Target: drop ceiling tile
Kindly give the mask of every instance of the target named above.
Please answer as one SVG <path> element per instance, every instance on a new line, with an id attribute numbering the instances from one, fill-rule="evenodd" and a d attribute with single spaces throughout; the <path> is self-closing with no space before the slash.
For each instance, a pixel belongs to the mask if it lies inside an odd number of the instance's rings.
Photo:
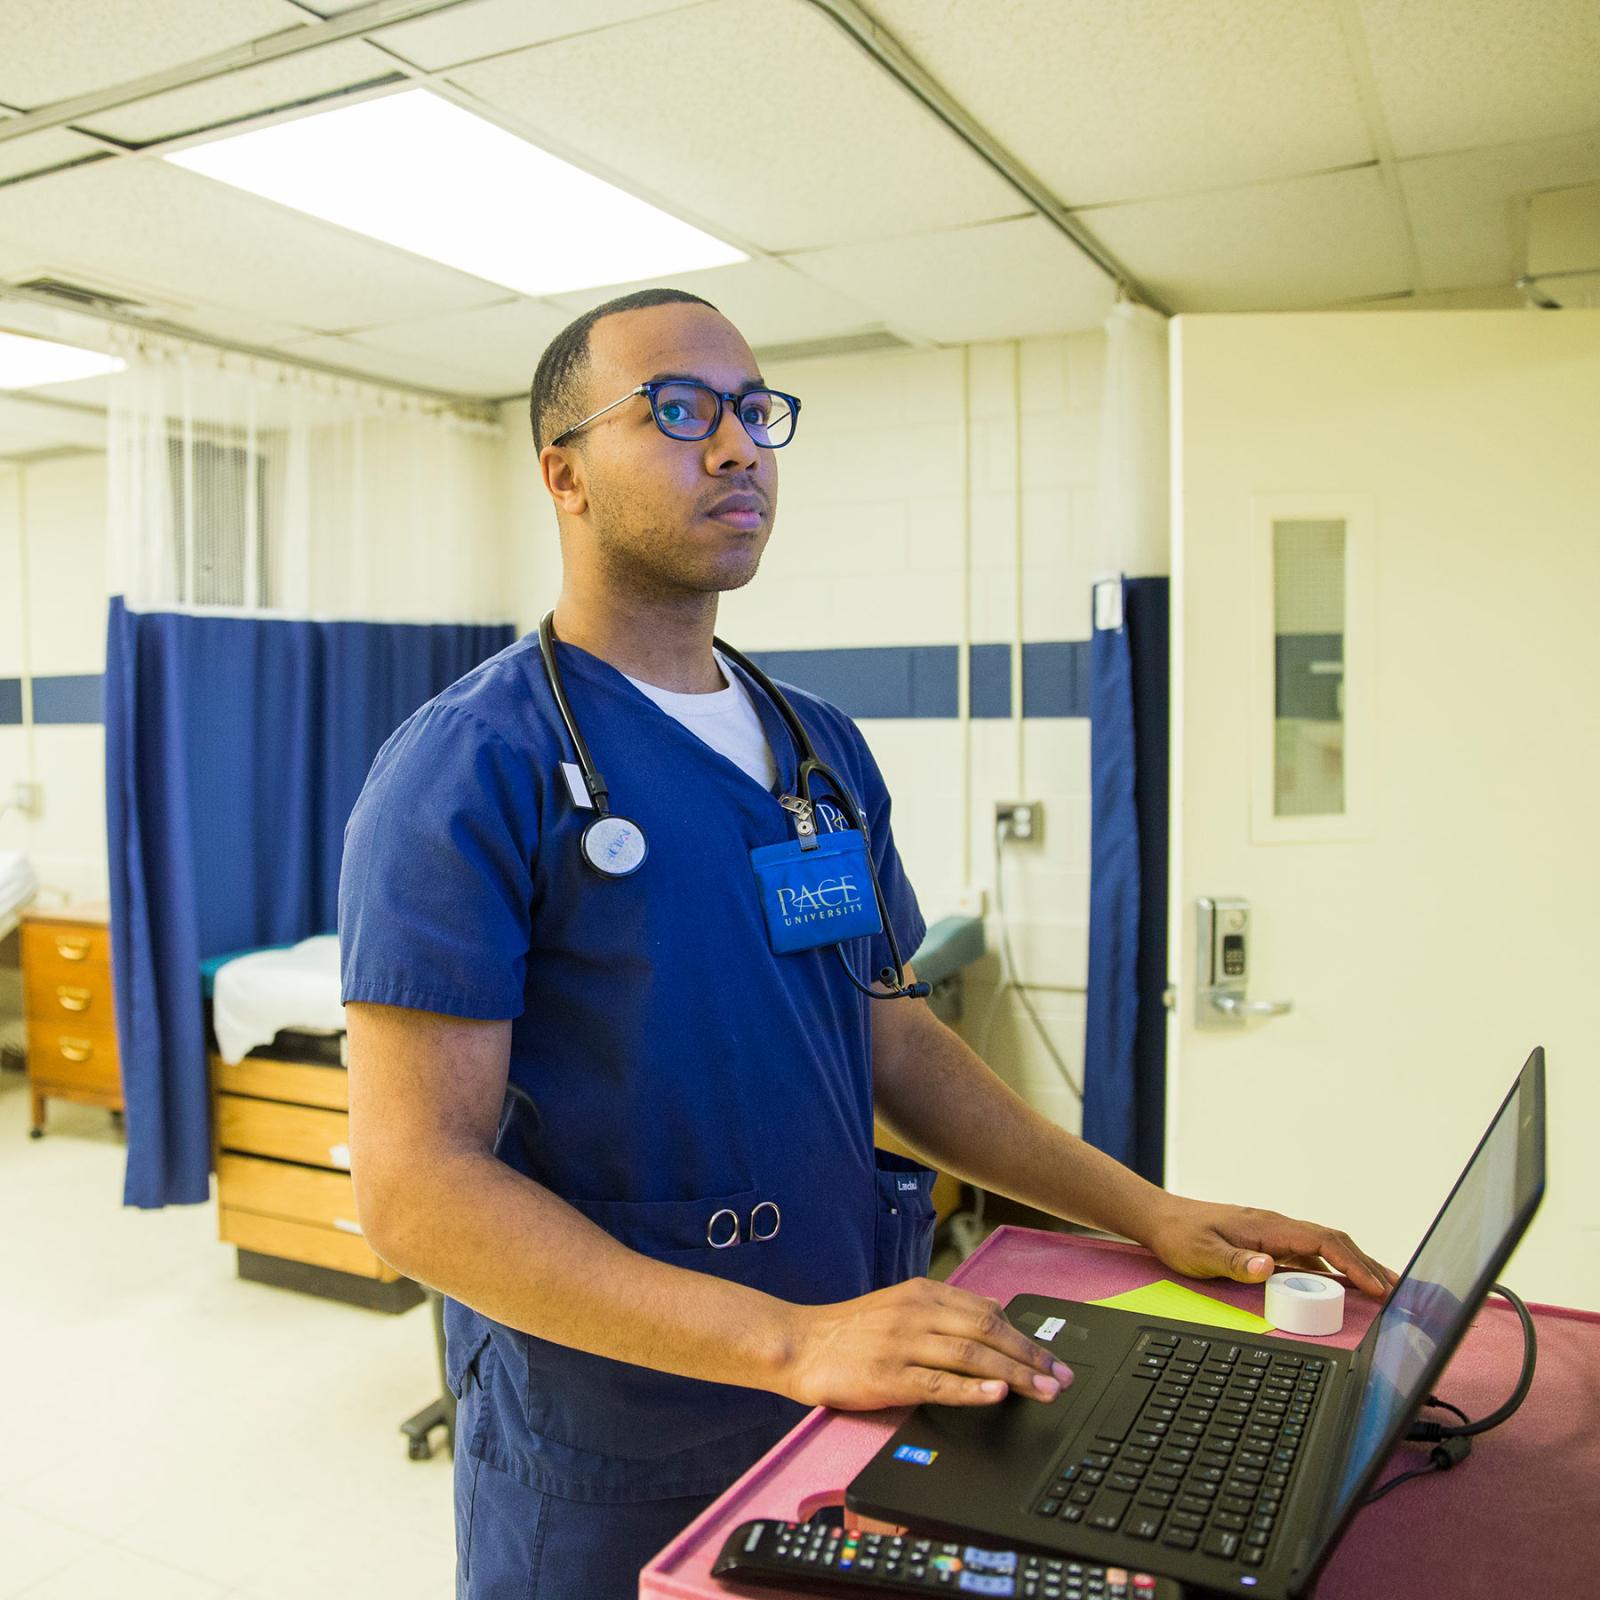
<path id="1" fill-rule="evenodd" d="M 286 343 L 278 348 L 287 357 L 301 357 L 349 369 L 372 378 L 451 392 L 470 398 L 482 397 L 495 388 L 485 375 L 474 370 L 469 362 L 440 363 L 418 356 L 379 350 L 352 338 L 321 336 Z"/>
<path id="2" fill-rule="evenodd" d="M 173 319 L 185 329 L 233 345 L 275 346 L 293 339 L 312 337 L 318 329 L 297 322 L 263 317 L 250 310 L 190 302 Z"/>
<path id="3" fill-rule="evenodd" d="M 171 303 L 238 309 L 251 315 L 324 331 L 410 319 L 488 304 L 504 298 L 504 290 L 148 157 L 127 157 L 67 171 L 5 192 L 5 236 L 68 275 L 74 267 L 147 284 Z"/>
<path id="4" fill-rule="evenodd" d="M 796 343 L 875 328 L 889 318 L 886 309 L 865 304 L 860 297 L 829 286 L 782 261 L 758 258 L 753 261 L 554 298 L 572 316 L 608 299 L 651 286 L 678 288 L 706 299 L 738 327 L 751 347 Z"/>
<path id="5" fill-rule="evenodd" d="M 1579 137 L 1415 159 L 1398 164 L 1398 171 L 1418 249 L 1424 289 L 1510 283 L 1526 269 L 1526 208 L 1531 193 L 1600 180 L 1600 132 Z"/>
<path id="6" fill-rule="evenodd" d="M 579 34 L 594 32 L 648 15 L 681 8 L 698 0 L 587 0 L 579 7 L 566 0 L 478 0 L 458 9 L 386 28 L 368 36 L 416 65 L 433 71 Z"/>
<path id="7" fill-rule="evenodd" d="M 309 100 L 396 73 L 396 64 L 381 52 L 357 39 L 318 48 L 300 55 L 230 73 L 226 76 L 140 101 L 83 119 L 79 126 L 133 144 L 147 144 Z"/>
<path id="8" fill-rule="evenodd" d="M 0 181 L 42 171 L 88 157 L 103 154 L 105 147 L 66 128 L 43 131 L 0 143 Z M 0 114 L 0 124 L 9 119 Z"/>
<path id="9" fill-rule="evenodd" d="M 1375 168 L 1247 187 L 1211 194 L 1093 209 L 1080 218 L 1134 274 L 1178 312 L 1300 310 L 1360 295 L 1402 291 L 1411 288 L 1405 259 L 1379 173 Z"/>
<path id="10" fill-rule="evenodd" d="M 856 241 L 894 233 L 924 232 L 1014 213 L 1021 208 L 1016 194 L 811 7 L 788 0 L 709 0 L 702 4 L 460 69 L 449 80 L 492 105 L 509 125 L 698 223 L 769 251 Z"/>
<path id="11" fill-rule="evenodd" d="M 30 109 L 128 81 L 309 22 L 304 10 L 284 0 L 138 0 L 137 4 L 109 5 L 103 0 L 6 0 L 3 12 L 4 51 L 0 55 L 0 102 Z"/>
<path id="12" fill-rule="evenodd" d="M 1487 0 L 1360 0 L 1359 8 L 1379 96 L 1397 154 L 1403 157 L 1578 133 L 1600 126 L 1600 6 L 1568 0 L 1552 4 Z"/>
<path id="13" fill-rule="evenodd" d="M 967 110 L 1068 205 L 1169 195 L 1305 173 L 1368 160 L 1373 156 L 1334 7 L 1297 0 L 1183 0 L 1117 0 L 990 0 L 980 8 L 965 0 L 874 0 L 873 14 Z"/>
<path id="14" fill-rule="evenodd" d="M 873 305 L 895 330 L 942 343 L 971 342 L 1063 332 L 1100 326 L 1114 299 L 1111 281 L 1047 222 L 1032 216 L 923 236 L 835 247 L 792 257 L 795 268 Z"/>
<path id="15" fill-rule="evenodd" d="M 360 346 L 398 356 L 413 357 L 472 376 L 476 393 L 510 393 L 528 386 L 541 353 L 550 339 L 572 319 L 572 313 L 539 302 L 519 299 L 488 307 L 404 324 L 365 329 L 352 336 Z"/>

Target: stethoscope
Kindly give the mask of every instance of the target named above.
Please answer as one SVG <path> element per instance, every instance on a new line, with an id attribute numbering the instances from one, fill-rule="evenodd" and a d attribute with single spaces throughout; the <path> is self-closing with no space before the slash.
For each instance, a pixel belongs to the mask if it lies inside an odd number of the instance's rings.
<path id="1" fill-rule="evenodd" d="M 716 637 L 713 646 L 755 680 L 781 717 L 800 757 L 796 783 L 798 795 L 779 801 L 796 816 L 798 832 L 814 831 L 812 778 L 821 777 L 844 809 L 849 824 L 861 834 L 869 875 L 892 962 L 877 974 L 887 993 L 864 984 L 850 968 L 841 944 L 833 947 L 853 987 L 871 999 L 924 998 L 932 991 L 930 983 L 907 982 L 902 955 L 872 857 L 866 819 L 848 787 L 818 755 L 800 718 L 776 684 L 748 657 Z M 595 812 L 579 839 L 583 860 L 604 878 L 623 878 L 638 870 L 648 853 L 648 843 L 639 824 L 610 810 L 608 786 L 595 765 L 564 688 L 554 649 L 556 638 L 552 611 L 544 616 L 537 632 L 543 665 L 560 714 L 573 745 L 586 792 Z"/>

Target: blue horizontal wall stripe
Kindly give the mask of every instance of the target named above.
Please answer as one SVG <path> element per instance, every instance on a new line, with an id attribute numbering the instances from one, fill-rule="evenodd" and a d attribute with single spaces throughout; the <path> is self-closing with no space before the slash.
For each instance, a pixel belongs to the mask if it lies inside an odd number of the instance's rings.
<path id="1" fill-rule="evenodd" d="M 971 711 L 975 718 L 1008 718 L 1011 714 L 1011 646 L 1007 644 L 978 644 L 971 648 Z"/>
<path id="2" fill-rule="evenodd" d="M 60 676 L 35 676 L 32 681 L 33 699 L 33 719 L 35 724 L 98 724 L 102 722 L 102 679 L 100 674 Z"/>
<path id="3" fill-rule="evenodd" d="M 1042 641 L 1024 644 L 1023 653 L 1023 685 L 1024 715 L 1031 717 L 1089 717 L 1091 645 L 1088 641 Z"/>
<path id="4" fill-rule="evenodd" d="M 769 675 L 827 699 L 855 718 L 953 717 L 957 709 L 957 649 L 952 645 L 751 652 L 753 658 Z"/>
<path id="5" fill-rule="evenodd" d="M 766 651 L 751 652 L 753 660 L 771 675 L 830 701 L 857 718 L 949 718 L 957 715 L 959 646 L 933 645 Z M 1032 717 L 1088 717 L 1088 641 L 1043 641 L 1023 645 L 1024 715 Z M 1000 642 L 971 646 L 971 705 L 974 718 L 1006 718 L 1012 714 L 1011 669 L 1012 646 Z"/>
<path id="6" fill-rule="evenodd" d="M 828 699 L 852 716 L 865 719 L 954 718 L 958 709 L 958 645 L 922 645 L 752 652 L 753 657 L 769 674 Z M 1023 650 L 1024 714 L 1029 717 L 1077 718 L 1088 717 L 1088 641 L 1039 641 L 1026 643 Z M 100 674 L 38 676 L 33 679 L 34 721 L 39 724 L 100 724 L 102 717 Z M 1003 642 L 972 645 L 971 693 L 972 715 L 980 719 L 1002 719 L 1011 716 L 1011 646 Z M 21 679 L 0 679 L 0 727 L 22 721 Z"/>

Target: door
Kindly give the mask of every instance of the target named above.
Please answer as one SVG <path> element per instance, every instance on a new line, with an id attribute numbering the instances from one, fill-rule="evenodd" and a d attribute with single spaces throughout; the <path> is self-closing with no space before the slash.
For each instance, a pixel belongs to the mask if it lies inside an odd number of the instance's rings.
<path id="1" fill-rule="evenodd" d="M 1273 1207 L 1340 1226 L 1397 1268 L 1403 1265 L 1532 1045 L 1549 1051 L 1549 1185 L 1541 1216 L 1505 1276 L 1526 1298 L 1600 1308 L 1600 806 L 1600 313 L 1392 312 L 1182 318 L 1174 324 L 1173 820 L 1167 1181 L 1174 1191 Z M 1197 1021 L 1197 898 L 1249 902 L 1248 1000 L 1293 1002 L 1288 1014 L 1211 1027 Z"/>

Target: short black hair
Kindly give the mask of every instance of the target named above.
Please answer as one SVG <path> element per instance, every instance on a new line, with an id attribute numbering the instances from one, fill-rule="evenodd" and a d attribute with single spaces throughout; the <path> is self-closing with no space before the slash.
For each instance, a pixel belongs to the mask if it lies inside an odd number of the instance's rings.
<path id="1" fill-rule="evenodd" d="M 589 332 L 598 321 L 613 314 L 670 303 L 692 303 L 718 309 L 699 296 L 671 288 L 647 288 L 599 304 L 570 323 L 551 340 L 540 357 L 530 390 L 530 422 L 536 451 L 579 420 L 583 384 L 590 358 Z"/>

